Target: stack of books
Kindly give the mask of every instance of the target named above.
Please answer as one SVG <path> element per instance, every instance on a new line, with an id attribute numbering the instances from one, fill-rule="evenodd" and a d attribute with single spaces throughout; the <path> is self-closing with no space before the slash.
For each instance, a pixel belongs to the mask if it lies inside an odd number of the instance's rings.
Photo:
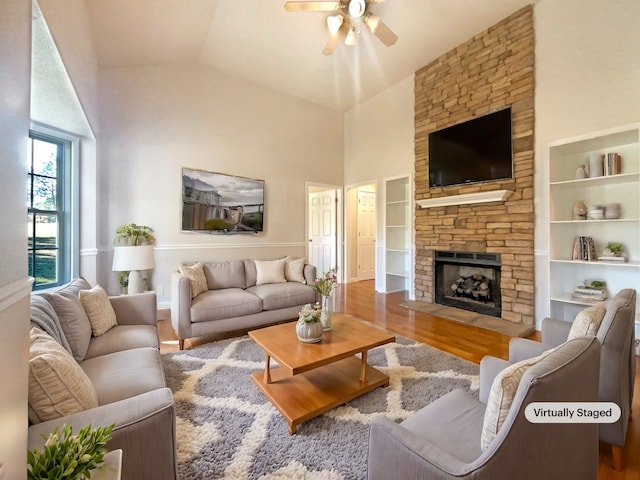
<path id="1" fill-rule="evenodd" d="M 598 261 L 607 262 L 626 262 L 627 260 L 626 256 L 622 255 L 618 256 L 614 255 L 600 255 L 602 256 L 598 256 Z"/>
<path id="2" fill-rule="evenodd" d="M 575 238 L 573 249 L 572 260 L 587 261 L 594 261 L 598 260 L 595 250 L 595 245 L 592 237 L 588 236 L 579 236 Z"/>
<path id="3" fill-rule="evenodd" d="M 581 285 L 576 287 L 571 297 L 576 300 L 591 302 L 597 302 L 606 300 L 608 297 L 606 286 L 598 287 L 594 287 Z"/>

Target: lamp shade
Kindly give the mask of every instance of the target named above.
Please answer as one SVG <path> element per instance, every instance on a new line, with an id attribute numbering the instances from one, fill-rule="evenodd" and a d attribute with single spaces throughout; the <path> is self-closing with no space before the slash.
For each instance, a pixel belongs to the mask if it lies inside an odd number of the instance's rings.
<path id="1" fill-rule="evenodd" d="M 114 255 L 112 269 L 114 271 L 135 271 L 148 270 L 154 268 L 153 246 L 149 245 L 141 245 L 139 246 L 122 246 L 114 247 Z"/>

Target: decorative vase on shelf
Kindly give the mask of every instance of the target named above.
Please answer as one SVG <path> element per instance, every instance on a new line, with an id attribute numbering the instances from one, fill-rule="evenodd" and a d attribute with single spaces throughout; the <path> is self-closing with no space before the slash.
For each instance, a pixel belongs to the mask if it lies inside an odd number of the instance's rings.
<path id="1" fill-rule="evenodd" d="M 321 309 L 321 322 L 324 331 L 332 331 L 332 325 L 331 316 L 332 314 L 330 306 L 331 304 L 331 296 L 322 296 Z"/>
<path id="2" fill-rule="evenodd" d="M 594 177 L 599 177 L 604 175 L 604 161 L 605 155 L 598 153 L 590 153 L 589 156 L 589 176 L 593 178 Z"/>

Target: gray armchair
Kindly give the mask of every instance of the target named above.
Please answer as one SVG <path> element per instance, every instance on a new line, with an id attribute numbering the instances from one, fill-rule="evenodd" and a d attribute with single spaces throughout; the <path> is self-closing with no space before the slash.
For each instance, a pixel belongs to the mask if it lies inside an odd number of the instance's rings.
<path id="1" fill-rule="evenodd" d="M 416 479 L 498 479 L 545 480 L 577 478 L 584 480 L 596 479 L 598 467 L 598 424 L 531 423 L 524 416 L 525 407 L 532 402 L 567 401 L 596 401 L 598 394 L 598 368 L 600 360 L 600 346 L 595 337 L 581 337 L 568 342 L 526 370 L 519 384 L 504 424 L 488 447 L 482 452 L 481 437 L 486 406 L 486 388 L 478 399 L 472 394 L 459 390 L 453 391 L 420 410 L 399 424 L 385 418 L 376 419 L 370 427 L 368 459 L 368 476 L 369 480 Z M 488 358 L 481 363 L 481 384 L 490 386 L 493 373 L 511 364 L 503 360 Z"/>
<path id="2" fill-rule="evenodd" d="M 635 289 L 623 289 L 617 293 L 607 306 L 607 310 L 596 335 L 601 344 L 601 352 L 599 390 L 599 400 L 603 402 L 614 402 L 620 406 L 622 414 L 619 420 L 612 424 L 600 424 L 599 439 L 612 446 L 613 465 L 616 470 L 623 470 L 623 450 L 632 403 L 636 373 L 635 336 L 636 295 Z M 571 327 L 571 322 L 546 317 L 541 324 L 541 343 L 521 338 L 511 339 L 509 361 L 514 362 L 538 355 L 543 351 L 561 344 L 566 341 Z"/>

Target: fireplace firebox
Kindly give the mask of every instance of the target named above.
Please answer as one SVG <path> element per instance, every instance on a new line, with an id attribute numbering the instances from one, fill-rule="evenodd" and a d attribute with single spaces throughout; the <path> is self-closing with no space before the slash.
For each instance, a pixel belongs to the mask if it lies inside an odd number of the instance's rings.
<path id="1" fill-rule="evenodd" d="M 501 300 L 500 281 L 501 259 L 500 254 L 480 252 L 434 251 L 435 303 L 463 309 L 500 318 L 501 314 Z"/>

